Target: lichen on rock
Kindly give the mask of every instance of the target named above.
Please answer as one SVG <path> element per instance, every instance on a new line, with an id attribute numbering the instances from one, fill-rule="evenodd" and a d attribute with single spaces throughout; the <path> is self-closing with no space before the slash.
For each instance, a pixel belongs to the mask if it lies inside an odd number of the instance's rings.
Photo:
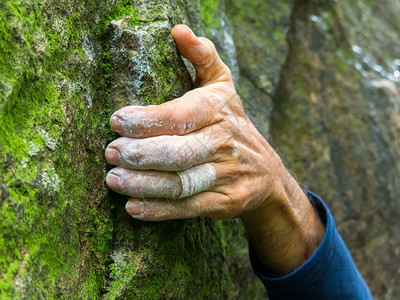
<path id="1" fill-rule="evenodd" d="M 112 71 L 111 88 L 112 92 L 111 97 L 111 103 L 112 111 L 127 105 L 138 105 L 159 104 L 171 100 L 180 96 L 193 87 L 190 75 L 186 67 L 178 53 L 174 42 L 170 35 L 171 27 L 168 21 L 159 21 L 141 25 L 132 25 L 129 17 L 124 17 L 120 19 L 111 21 L 109 27 L 109 58 L 111 62 Z"/>

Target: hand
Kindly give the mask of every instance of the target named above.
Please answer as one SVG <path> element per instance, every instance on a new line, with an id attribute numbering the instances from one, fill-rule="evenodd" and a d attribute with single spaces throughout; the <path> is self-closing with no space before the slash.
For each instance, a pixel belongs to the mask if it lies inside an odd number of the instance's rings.
<path id="1" fill-rule="evenodd" d="M 284 167 L 280 158 L 247 117 L 235 89 L 229 68 L 220 59 L 212 42 L 205 38 L 197 38 L 186 25 L 178 25 L 171 32 L 181 54 L 193 63 L 196 71 L 195 84 L 197 88 L 174 100 L 158 106 L 129 106 L 116 111 L 111 118 L 111 128 L 122 136 L 110 144 L 106 150 L 106 158 L 109 163 L 118 166 L 108 173 L 106 180 L 109 187 L 117 192 L 132 197 L 126 204 L 126 211 L 139 220 L 156 221 L 203 216 L 218 219 L 228 219 L 241 216 L 262 262 L 268 266 L 271 259 L 279 264 L 276 254 L 290 260 L 290 267 L 285 267 L 282 273 L 299 265 L 299 259 L 291 259 L 291 252 L 273 238 L 277 229 L 298 244 L 300 249 L 306 243 L 307 253 L 302 253 L 300 265 L 304 261 L 304 257 L 313 253 L 315 246 L 309 251 L 309 239 L 314 246 L 315 235 L 321 237 L 309 228 L 293 233 L 293 228 L 304 225 L 317 225 L 317 229 L 323 229 L 309 202 L 300 188 Z M 273 252 L 270 244 L 274 239 Z M 286 255 L 279 253 L 282 248 Z M 267 251 L 268 255 L 260 253 Z"/>
<path id="2" fill-rule="evenodd" d="M 196 71 L 195 83 L 198 88 L 187 93 L 182 97 L 158 106 L 139 107 L 131 106 L 120 109 L 111 117 L 111 128 L 123 136 L 110 144 L 106 150 L 106 159 L 111 164 L 118 165 L 107 175 L 107 183 L 114 191 L 133 197 L 127 204 L 127 211 L 135 217 L 144 220 L 161 220 L 205 216 L 218 219 L 225 219 L 237 217 L 253 210 L 263 203 L 279 185 L 277 173 L 283 168 L 279 158 L 249 120 L 244 111 L 240 100 L 235 90 L 230 71 L 218 55 L 213 44 L 205 38 L 198 38 L 185 26 L 178 26 L 173 29 L 172 34 L 181 53 L 194 64 Z"/>

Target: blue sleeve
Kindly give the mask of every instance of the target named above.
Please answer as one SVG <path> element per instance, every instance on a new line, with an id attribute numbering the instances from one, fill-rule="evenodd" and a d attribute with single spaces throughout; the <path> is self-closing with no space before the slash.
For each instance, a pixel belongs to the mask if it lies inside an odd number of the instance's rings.
<path id="1" fill-rule="evenodd" d="M 258 259 L 254 250 L 250 244 L 250 258 L 254 271 L 261 280 L 266 288 L 271 299 L 369 299 L 373 298 L 365 282 L 357 269 L 349 252 L 342 239 L 336 230 L 333 218 L 327 207 L 319 197 L 312 192 L 306 191 L 310 199 L 318 213 L 326 228 L 326 232 L 323 240 L 315 252 L 303 265 L 293 272 L 283 277 L 275 278 L 270 278 L 266 276 L 261 263 Z"/>

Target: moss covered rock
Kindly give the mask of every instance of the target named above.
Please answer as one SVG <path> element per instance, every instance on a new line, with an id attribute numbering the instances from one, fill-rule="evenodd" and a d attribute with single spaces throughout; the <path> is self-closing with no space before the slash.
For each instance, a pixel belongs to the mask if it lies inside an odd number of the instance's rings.
<path id="1" fill-rule="evenodd" d="M 175 23 L 186 23 L 199 32 L 204 33 L 200 3 L 193 1 L 184 2 L 142 1 L 18 1 L 8 0 L 0 3 L 0 108 L 0 207 L 0 299 L 26 298 L 107 299 L 152 299 L 253 297 L 264 293 L 263 289 L 252 274 L 247 257 L 247 244 L 240 221 L 216 222 L 201 218 L 192 220 L 157 223 L 137 222 L 124 212 L 124 199 L 108 190 L 103 181 L 108 167 L 104 161 L 104 147 L 116 136 L 109 130 L 108 121 L 113 110 L 129 104 L 144 105 L 161 103 L 182 95 L 193 86 L 190 73 L 178 53 L 170 35 L 170 30 Z"/>

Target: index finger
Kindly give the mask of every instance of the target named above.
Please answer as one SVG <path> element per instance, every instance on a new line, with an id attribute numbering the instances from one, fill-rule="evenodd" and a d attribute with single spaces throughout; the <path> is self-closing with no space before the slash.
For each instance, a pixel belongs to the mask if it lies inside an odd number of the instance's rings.
<path id="1" fill-rule="evenodd" d="M 222 116 L 220 107 L 222 101 L 218 101 L 220 97 L 217 92 L 203 90 L 201 93 L 197 90 L 190 91 L 182 97 L 166 103 L 157 106 L 153 105 L 144 107 L 140 106 L 127 106 L 115 112 L 111 118 L 110 123 L 111 128 L 122 136 L 137 138 L 150 137 L 164 135 L 184 135 L 202 128 L 216 123 L 222 120 Z"/>

